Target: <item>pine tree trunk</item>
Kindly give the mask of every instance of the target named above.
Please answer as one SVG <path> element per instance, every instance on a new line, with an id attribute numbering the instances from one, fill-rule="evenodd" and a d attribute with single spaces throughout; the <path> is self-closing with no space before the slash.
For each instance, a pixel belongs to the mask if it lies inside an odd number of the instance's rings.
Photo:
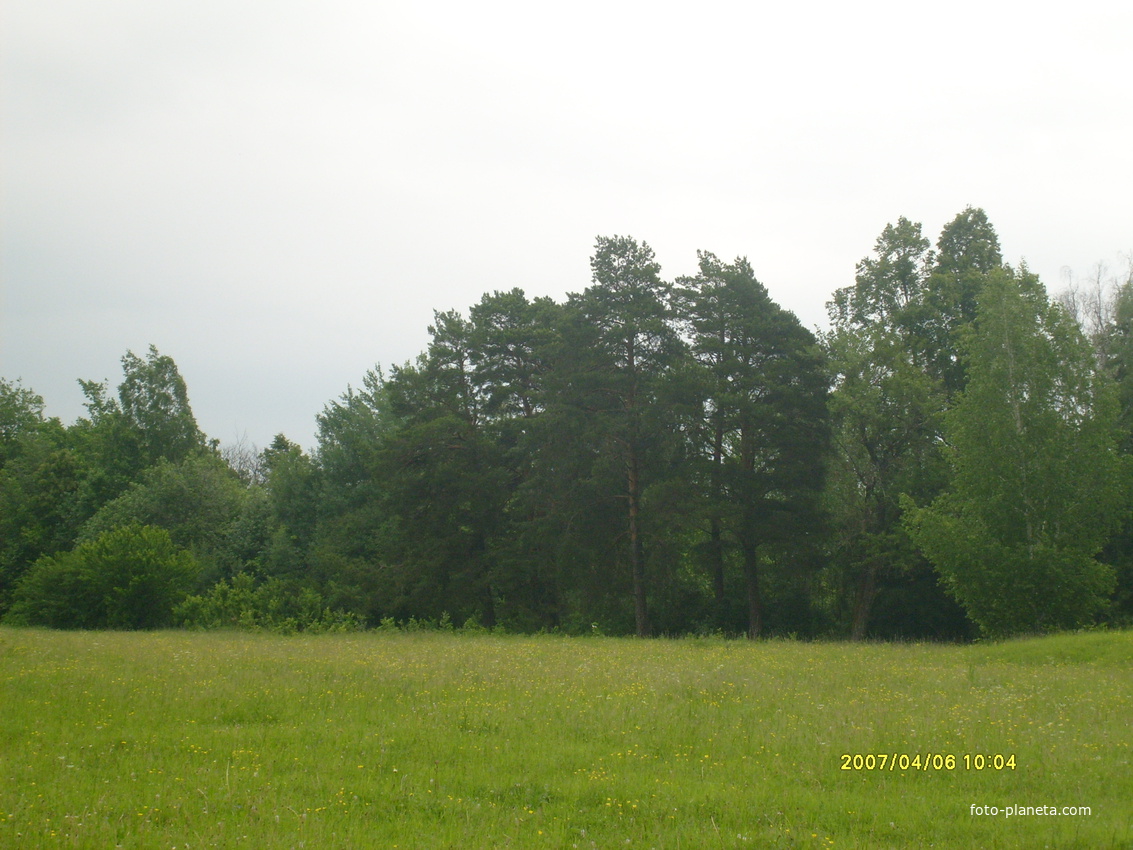
<path id="1" fill-rule="evenodd" d="M 723 626 L 725 618 L 724 605 L 725 590 L 724 581 L 724 562 L 721 523 L 719 515 L 714 513 L 710 522 L 710 548 L 711 568 L 718 625 Z M 717 505 L 720 501 L 722 488 L 721 479 L 722 472 L 724 428 L 721 419 L 717 416 L 714 430 L 712 468 L 712 499 Z"/>
<path id="2" fill-rule="evenodd" d="M 631 445 L 629 457 L 628 486 L 630 557 L 634 599 L 636 636 L 641 637 L 649 637 L 651 632 L 648 616 L 642 542 L 638 525 L 639 513 L 639 480 L 635 447 Z"/>
<path id="3" fill-rule="evenodd" d="M 709 550 L 710 568 L 713 580 L 714 596 L 718 620 L 723 621 L 725 595 L 723 545 L 721 525 L 718 517 L 712 516 L 710 526 L 710 546 Z"/>
<path id="4" fill-rule="evenodd" d="M 758 551 L 756 546 L 746 542 L 743 546 L 744 567 L 747 589 L 749 621 L 748 638 L 754 640 L 759 638 L 762 628 L 762 617 L 763 613 L 758 565 Z"/>
<path id="5" fill-rule="evenodd" d="M 850 639 L 857 642 L 864 638 L 868 624 L 872 606 L 876 591 L 877 564 L 870 562 L 856 592 Z"/>

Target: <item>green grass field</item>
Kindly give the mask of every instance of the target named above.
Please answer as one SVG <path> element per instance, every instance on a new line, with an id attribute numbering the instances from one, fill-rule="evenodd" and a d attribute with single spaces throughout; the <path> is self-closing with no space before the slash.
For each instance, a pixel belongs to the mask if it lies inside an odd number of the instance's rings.
<path id="1" fill-rule="evenodd" d="M 1133 633 L 1101 633 L 963 646 L 488 636 L 434 633 L 285 637 L 232 633 L 73 633 L 0 628 L 0 847 L 7 848 L 410 848 L 1019 847 L 1086 848 L 1133 847 Z M 1090 807 L 1089 815 L 1006 814 L 1008 806 Z M 971 806 L 998 807 L 999 815 L 972 815 Z M 996 754 L 1015 763 L 996 770 Z"/>

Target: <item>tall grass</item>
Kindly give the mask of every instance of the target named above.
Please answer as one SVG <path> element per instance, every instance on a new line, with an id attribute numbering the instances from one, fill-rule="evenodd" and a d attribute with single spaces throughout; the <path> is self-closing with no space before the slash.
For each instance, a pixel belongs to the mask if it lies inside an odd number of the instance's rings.
<path id="1" fill-rule="evenodd" d="M 70 633 L 0 628 L 0 847 L 178 848 L 781 847 L 1133 847 L 1133 633 L 1070 636 L 967 647 L 495 636 L 436 633 L 282 637 L 228 633 Z M 906 769 L 842 770 L 843 753 L 909 756 Z M 1008 806 L 1090 806 L 1091 815 L 1003 816 Z M 1014 755 L 1015 769 L 965 769 L 963 755 Z M 953 754 L 954 769 L 913 769 L 917 754 Z M 1000 816 L 972 815 L 971 805 L 999 807 Z"/>

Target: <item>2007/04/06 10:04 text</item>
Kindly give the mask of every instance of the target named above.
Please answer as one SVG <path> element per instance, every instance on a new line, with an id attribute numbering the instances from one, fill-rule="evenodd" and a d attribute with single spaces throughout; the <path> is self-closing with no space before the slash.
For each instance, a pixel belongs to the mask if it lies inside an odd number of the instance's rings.
<path id="1" fill-rule="evenodd" d="M 964 754 L 960 756 L 953 754 L 918 753 L 913 755 L 892 753 L 868 754 L 848 754 L 841 754 L 841 770 L 901 770 L 954 770 L 958 768 L 966 770 L 990 770 L 1016 769 L 1016 756 L 1012 754 Z"/>

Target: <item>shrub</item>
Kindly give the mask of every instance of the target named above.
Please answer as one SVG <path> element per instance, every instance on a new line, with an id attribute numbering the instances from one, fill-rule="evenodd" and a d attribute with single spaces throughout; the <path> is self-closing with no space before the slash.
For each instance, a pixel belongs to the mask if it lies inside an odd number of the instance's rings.
<path id="1" fill-rule="evenodd" d="M 175 610 L 175 619 L 180 625 L 193 628 L 234 628 L 271 631 L 280 633 L 353 631 L 361 628 L 361 621 L 352 613 L 330 609 L 321 595 L 313 588 L 296 586 L 274 578 L 258 583 L 249 573 L 238 573 L 230 581 L 220 581 L 206 594 L 186 598 Z"/>
<path id="2" fill-rule="evenodd" d="M 183 599 L 195 578 L 198 568 L 191 554 L 175 545 L 164 529 L 133 524 L 110 530 L 62 555 L 40 557 L 16 585 L 6 622 L 64 628 L 150 629 L 171 625 L 174 606 Z"/>

